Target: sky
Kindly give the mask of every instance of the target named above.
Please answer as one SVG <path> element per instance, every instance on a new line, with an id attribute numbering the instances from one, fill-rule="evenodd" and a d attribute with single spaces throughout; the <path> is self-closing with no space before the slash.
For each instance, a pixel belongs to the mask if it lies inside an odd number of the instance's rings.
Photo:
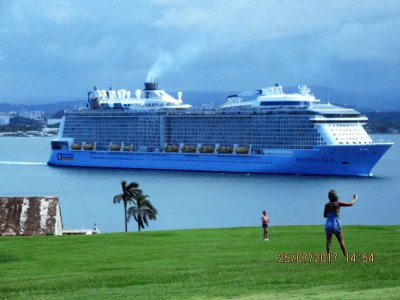
<path id="1" fill-rule="evenodd" d="M 200 1 L 162 0 L 9 0 L 0 0 L 0 102 L 20 103 L 43 102 L 84 99 L 92 87 L 136 90 L 142 87 L 145 80 L 156 80 L 166 91 L 244 91 L 257 89 L 279 83 L 286 87 L 300 84 L 324 86 L 340 90 L 357 92 L 390 89 L 398 89 L 400 80 L 400 0 L 204 0 Z"/>

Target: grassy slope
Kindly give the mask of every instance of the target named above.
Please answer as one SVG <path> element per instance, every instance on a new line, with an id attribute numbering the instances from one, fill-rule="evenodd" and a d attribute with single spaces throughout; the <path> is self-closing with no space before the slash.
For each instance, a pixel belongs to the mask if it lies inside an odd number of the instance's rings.
<path id="1" fill-rule="evenodd" d="M 0 237 L 0 298 L 62 298 L 71 299 L 94 298 L 175 298 L 228 298 L 262 299 L 267 297 L 295 299 L 299 298 L 332 299 L 343 298 L 366 299 L 397 298 L 400 293 L 400 226 L 350 226 L 343 228 L 349 252 L 375 252 L 375 263 L 345 263 L 343 255 L 339 254 L 337 263 L 278 263 L 278 252 L 323 252 L 325 241 L 323 226 L 270 227 L 270 242 L 263 242 L 261 228 L 241 228 L 190 230 L 107 234 L 94 236 L 30 237 Z M 340 251 L 336 239 L 333 244 L 333 251 Z"/>

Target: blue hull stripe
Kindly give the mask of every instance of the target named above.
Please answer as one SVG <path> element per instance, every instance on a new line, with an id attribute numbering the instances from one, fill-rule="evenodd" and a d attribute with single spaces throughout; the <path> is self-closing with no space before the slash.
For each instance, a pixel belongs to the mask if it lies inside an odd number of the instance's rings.
<path id="1" fill-rule="evenodd" d="M 132 169 L 148 169 L 194 171 L 228 172 L 251 173 L 311 174 L 332 175 L 346 175 L 369 176 L 374 166 L 392 144 L 388 143 L 352 146 L 324 146 L 316 147 L 312 150 L 275 151 L 261 155 L 215 154 L 164 153 L 155 153 L 111 151 L 71 151 L 53 150 L 48 164 L 56 166 L 85 167 L 121 168 Z"/>

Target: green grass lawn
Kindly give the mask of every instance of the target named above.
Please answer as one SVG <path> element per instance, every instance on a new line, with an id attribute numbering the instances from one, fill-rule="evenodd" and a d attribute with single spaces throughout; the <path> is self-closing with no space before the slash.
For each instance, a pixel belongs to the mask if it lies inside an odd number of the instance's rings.
<path id="1" fill-rule="evenodd" d="M 333 251 L 338 253 L 336 263 L 316 263 L 313 256 L 312 262 L 278 263 L 280 253 L 325 253 L 325 238 L 323 226 L 282 226 L 270 228 L 270 242 L 262 241 L 262 227 L 165 231 L 146 231 L 139 233 L 117 233 L 92 236 L 0 237 L 0 299 L 54 298 L 71 299 L 120 299 L 124 298 L 155 299 L 204 299 L 217 298 L 264 299 L 268 298 L 291 299 L 400 299 L 400 226 L 344 226 L 344 233 L 348 251 L 352 253 L 375 253 L 374 262 L 346 263 L 336 240 L 333 241 Z"/>

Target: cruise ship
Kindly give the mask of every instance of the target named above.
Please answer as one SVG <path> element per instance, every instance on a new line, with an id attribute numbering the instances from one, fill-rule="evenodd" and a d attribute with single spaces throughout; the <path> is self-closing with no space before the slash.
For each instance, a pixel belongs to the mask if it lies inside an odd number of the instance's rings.
<path id="1" fill-rule="evenodd" d="M 163 90 L 154 82 L 147 82 L 143 90 L 136 90 L 133 96 L 129 90 L 101 90 L 96 88 L 88 94 L 88 102 L 86 108 L 66 112 L 61 122 L 57 138 L 51 141 L 51 154 L 48 164 L 54 166 L 169 170 L 252 173 L 297 174 L 371 176 L 373 168 L 387 150 L 391 147 L 392 143 L 378 143 L 373 141 L 363 127 L 367 121 L 367 117 L 354 110 L 322 102 L 311 94 L 310 89 L 306 86 L 299 86 L 296 93 L 285 93 L 280 85 L 228 96 L 224 104 L 216 108 L 197 109 L 183 103 L 181 91 L 175 98 Z"/>

